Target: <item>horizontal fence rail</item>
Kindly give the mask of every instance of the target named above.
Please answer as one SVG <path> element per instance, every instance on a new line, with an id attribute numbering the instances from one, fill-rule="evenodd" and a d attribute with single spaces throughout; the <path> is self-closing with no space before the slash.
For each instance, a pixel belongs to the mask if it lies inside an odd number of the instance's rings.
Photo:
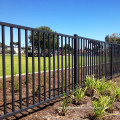
<path id="1" fill-rule="evenodd" d="M 76 84 L 81 86 L 85 85 L 86 76 L 90 76 L 93 75 L 99 78 L 105 77 L 106 78 L 111 78 L 116 74 L 120 73 L 120 45 L 96 40 L 78 36 L 76 34 L 72 36 L 53 32 L 46 31 L 38 29 L 0 22 L 0 73 L 0 119 L 2 119 L 16 114 L 29 109 L 46 103 L 63 96 L 64 94 L 68 94 L 75 90 Z"/>

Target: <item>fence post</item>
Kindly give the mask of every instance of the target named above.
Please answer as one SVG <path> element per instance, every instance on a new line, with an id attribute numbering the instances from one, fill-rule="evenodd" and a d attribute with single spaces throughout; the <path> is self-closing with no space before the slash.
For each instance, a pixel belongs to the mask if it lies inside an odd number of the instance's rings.
<path id="1" fill-rule="evenodd" d="M 111 44 L 111 53 L 110 60 L 111 58 L 110 67 L 110 76 L 112 80 L 113 70 L 113 44 Z"/>
<path id="2" fill-rule="evenodd" d="M 78 63 L 77 59 L 78 61 L 77 56 L 78 56 L 77 53 L 78 51 L 77 50 L 78 38 L 77 39 L 78 35 L 76 34 L 74 34 L 74 89 L 78 83 Z"/>

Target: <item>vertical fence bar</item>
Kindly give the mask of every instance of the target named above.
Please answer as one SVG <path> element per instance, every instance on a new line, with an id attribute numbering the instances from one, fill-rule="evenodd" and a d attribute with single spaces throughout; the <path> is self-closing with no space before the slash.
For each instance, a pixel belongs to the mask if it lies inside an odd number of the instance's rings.
<path id="1" fill-rule="evenodd" d="M 80 52 L 79 51 L 79 46 L 80 48 L 79 43 L 79 37 L 78 39 L 78 85 L 80 82 L 79 76 L 80 74 L 79 69 L 80 69 L 79 56 Z"/>
<path id="2" fill-rule="evenodd" d="M 20 105 L 20 109 L 22 109 L 22 87 L 21 74 L 21 30 L 22 29 L 18 28 L 18 36 L 19 50 L 19 95 Z"/>
<path id="3" fill-rule="evenodd" d="M 94 74 L 96 77 L 96 41 L 94 41 Z"/>
<path id="4" fill-rule="evenodd" d="M 8 113 L 7 112 L 6 98 L 6 75 L 5 62 L 5 29 L 3 25 L 2 26 L 2 60 L 3 66 L 2 64 L 3 70 L 3 95 L 4 109 L 4 114 Z"/>
<path id="5" fill-rule="evenodd" d="M 99 79 L 100 77 L 100 41 L 99 43 Z"/>
<path id="6" fill-rule="evenodd" d="M 111 53 L 110 60 L 111 58 L 110 67 L 110 76 L 112 80 L 113 70 L 113 44 L 111 42 Z"/>
<path id="7" fill-rule="evenodd" d="M 88 76 L 89 74 L 89 39 L 88 41 Z"/>
<path id="8" fill-rule="evenodd" d="M 82 58 L 83 60 L 82 55 L 82 37 L 81 39 L 81 86 L 82 84 L 82 66 L 83 68 L 82 62 Z"/>
<path id="9" fill-rule="evenodd" d="M 45 33 L 43 33 L 43 38 L 44 50 L 44 102 L 46 99 L 46 44 L 45 37 Z"/>
<path id="10" fill-rule="evenodd" d="M 27 104 L 27 108 L 29 105 L 29 84 L 28 86 L 29 82 L 28 78 L 29 80 L 28 75 L 28 37 L 27 30 L 25 30 L 25 39 L 26 53 L 26 94 L 27 102 L 26 100 Z"/>
<path id="11" fill-rule="evenodd" d="M 33 72 L 35 72 L 34 59 L 34 31 L 32 31 L 32 77 L 33 81 L 32 81 L 33 95 L 33 104 L 35 104 L 35 73 Z"/>
<path id="12" fill-rule="evenodd" d="M 95 40 L 94 42 L 94 76 L 95 74 Z"/>
<path id="13" fill-rule="evenodd" d="M 14 55 L 13 57 L 14 52 L 13 43 L 13 29 L 14 28 L 10 27 L 10 39 L 11 45 L 10 43 L 11 47 L 11 81 L 12 85 L 11 83 L 12 91 L 12 111 L 14 112 L 15 111 L 14 102 L 14 57 L 13 59 Z"/>
<path id="14" fill-rule="evenodd" d="M 57 55 L 58 53 L 57 58 L 57 63 L 58 67 L 57 65 L 58 68 L 57 73 L 57 78 L 58 76 L 57 80 L 58 79 L 57 83 L 58 81 L 58 96 L 59 94 L 59 35 L 57 35 L 57 49 L 58 47 Z"/>
<path id="15" fill-rule="evenodd" d="M 93 41 L 91 42 L 92 44 L 92 76 L 93 74 Z"/>
<path id="16" fill-rule="evenodd" d="M 104 75 L 103 72 L 104 74 L 103 67 L 103 52 L 104 54 L 103 49 L 103 41 L 102 44 L 102 54 L 101 52 L 102 58 L 102 75 Z"/>
<path id="17" fill-rule="evenodd" d="M 72 91 L 74 89 L 73 80 L 73 56 L 74 52 L 73 47 L 73 37 L 72 39 Z"/>
<path id="18" fill-rule="evenodd" d="M 66 37 L 65 38 L 65 92 L 67 92 L 67 50 L 66 43 L 67 45 Z"/>
<path id="19" fill-rule="evenodd" d="M 41 75 L 40 70 L 41 72 L 40 67 L 41 69 L 40 62 L 41 62 L 40 59 L 40 32 L 38 32 L 38 87 L 39 91 L 38 96 L 39 104 L 41 100 Z"/>
<path id="20" fill-rule="evenodd" d="M 105 49 L 105 53 L 104 51 L 105 55 L 105 79 L 106 77 L 106 43 L 104 43 Z"/>
<path id="21" fill-rule="evenodd" d="M 98 73 L 98 60 L 97 62 L 98 58 L 98 42 L 96 40 L 96 76 L 99 76 L 97 75 Z"/>
<path id="22" fill-rule="evenodd" d="M 70 37 L 68 38 L 69 50 L 69 92 L 70 90 Z"/>
<path id="23" fill-rule="evenodd" d="M 87 38 L 86 41 L 86 77 L 87 75 L 87 50 L 88 52 L 87 45 Z"/>
<path id="24" fill-rule="evenodd" d="M 77 73 L 78 75 L 77 70 L 78 70 L 77 66 L 78 68 L 77 64 L 78 60 L 77 62 L 77 53 L 78 55 L 77 50 L 77 46 L 78 40 L 77 42 L 78 38 L 76 37 L 78 37 L 75 33 L 74 35 L 74 88 L 75 88 L 78 82 L 78 80 L 77 75 L 78 77 Z"/>
<path id="25" fill-rule="evenodd" d="M 118 45 L 118 52 L 119 50 L 118 57 L 119 55 L 118 59 L 119 69 L 120 72 L 120 45 Z"/>
<path id="26" fill-rule="evenodd" d="M 61 52 L 62 50 L 61 55 L 62 55 L 61 58 L 61 70 L 62 68 L 61 73 L 62 87 L 62 95 L 64 90 L 63 89 L 63 36 L 61 36 L 61 48 L 62 48 Z"/>
<path id="27" fill-rule="evenodd" d="M 82 64 L 83 70 L 83 82 L 84 84 L 85 76 L 85 55 L 84 51 L 85 45 L 85 39 L 83 39 L 83 66 Z"/>
<path id="28" fill-rule="evenodd" d="M 90 76 L 91 74 L 91 39 L 90 41 Z"/>
<path id="29" fill-rule="evenodd" d="M 55 97 L 55 35 L 53 33 L 53 97 Z"/>
<path id="30" fill-rule="evenodd" d="M 49 99 L 51 99 L 51 45 L 50 42 L 51 44 L 50 38 L 50 34 L 48 34 L 48 38 L 49 48 Z"/>

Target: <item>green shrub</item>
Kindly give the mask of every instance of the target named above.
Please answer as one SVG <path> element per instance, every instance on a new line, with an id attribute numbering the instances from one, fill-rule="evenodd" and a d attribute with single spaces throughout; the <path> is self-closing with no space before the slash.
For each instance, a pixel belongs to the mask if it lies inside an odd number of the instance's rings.
<path id="1" fill-rule="evenodd" d="M 73 103 L 78 104 L 80 104 L 80 102 L 83 98 L 85 95 L 86 88 L 84 89 L 83 89 L 80 87 L 76 87 L 75 91 L 74 91 L 72 96 L 71 96 L 73 100 Z"/>
<path id="2" fill-rule="evenodd" d="M 111 112 L 113 111 L 114 101 L 115 103 L 115 97 L 114 96 L 110 96 L 108 107 L 108 111 Z"/>
<path id="3" fill-rule="evenodd" d="M 110 103 L 109 104 L 110 98 L 109 96 L 103 96 L 105 97 L 101 96 L 100 97 L 98 101 L 97 100 L 93 101 L 94 113 L 95 117 L 100 118 L 102 118 L 104 116 L 106 108 L 107 110 L 108 108 L 108 107 Z"/>
<path id="4" fill-rule="evenodd" d="M 63 73 L 63 82 L 61 79 L 60 84 L 60 88 L 63 89 L 64 92 L 66 87 L 65 84 L 65 73 Z M 63 88 L 62 85 L 62 81 L 63 83 Z"/>
<path id="5" fill-rule="evenodd" d="M 86 86 L 86 93 L 85 94 L 90 97 L 94 96 L 94 93 L 98 87 L 101 83 L 102 82 L 98 79 L 97 79 L 93 76 L 91 77 L 87 77 L 86 80 L 85 84 Z"/>
<path id="6" fill-rule="evenodd" d="M 31 76 L 29 73 L 28 78 L 28 84 L 30 82 Z M 27 84 L 27 80 L 26 79 L 24 83 Z"/>
<path id="7" fill-rule="evenodd" d="M 14 82 L 14 91 L 17 92 L 19 91 L 19 83 L 16 79 Z"/>
<path id="8" fill-rule="evenodd" d="M 100 93 L 102 95 L 106 95 L 111 96 L 112 95 L 112 91 L 111 87 L 112 89 L 112 84 L 110 82 L 106 82 L 103 78 L 103 80 L 99 85 L 98 87 L 97 85 L 97 89 L 98 93 Z"/>
<path id="9" fill-rule="evenodd" d="M 95 80 L 94 76 L 90 77 L 88 76 L 86 79 L 85 85 L 87 86 L 85 87 L 91 88 L 95 88 L 96 86 L 96 78 Z"/>
<path id="10" fill-rule="evenodd" d="M 39 93 L 39 85 L 35 91 L 35 95 L 36 97 Z M 40 92 L 44 91 L 44 90 L 43 86 L 40 91 Z"/>
<path id="11" fill-rule="evenodd" d="M 60 115 L 64 116 L 67 111 L 67 108 L 69 104 L 71 101 L 71 99 L 70 98 L 66 98 L 65 93 L 64 96 L 63 102 L 61 102 L 60 108 L 62 109 L 60 110 L 59 111 L 59 115 Z"/>

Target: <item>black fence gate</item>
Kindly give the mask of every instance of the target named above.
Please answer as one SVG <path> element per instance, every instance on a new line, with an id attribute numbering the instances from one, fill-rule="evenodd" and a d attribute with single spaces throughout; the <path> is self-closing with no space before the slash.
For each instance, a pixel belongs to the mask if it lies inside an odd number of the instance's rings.
<path id="1" fill-rule="evenodd" d="M 51 101 L 60 97 L 64 95 L 64 93 L 67 94 L 71 93 L 76 85 L 84 85 L 85 80 L 86 76 L 93 75 L 100 78 L 104 76 L 107 78 L 111 78 L 120 72 L 120 45 L 95 40 L 83 37 L 80 37 L 76 35 L 72 36 L 58 33 L 54 32 L 45 31 L 33 28 L 27 27 L 6 23 L 0 22 L 0 56 L 0 100 L 0 119 L 2 119 L 16 114 L 29 109 Z"/>

